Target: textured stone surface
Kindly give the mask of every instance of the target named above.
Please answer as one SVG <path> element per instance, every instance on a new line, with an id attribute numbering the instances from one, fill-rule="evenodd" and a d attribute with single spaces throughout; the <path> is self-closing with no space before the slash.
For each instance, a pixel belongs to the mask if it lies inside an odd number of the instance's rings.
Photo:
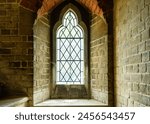
<path id="1" fill-rule="evenodd" d="M 97 100 L 105 104 L 108 104 L 108 69 L 108 58 L 107 60 L 108 52 L 108 43 L 107 26 L 101 18 L 97 17 L 95 17 L 94 19 L 93 17 L 91 28 L 91 35 L 90 50 L 91 54 L 90 57 L 90 61 L 91 83 L 91 92 L 92 98 Z"/>
<path id="2" fill-rule="evenodd" d="M 150 73 L 149 69 L 150 56 L 149 41 L 150 37 L 149 18 L 150 16 L 149 9 L 150 2 L 147 2 L 150 0 L 115 0 L 114 14 L 115 22 L 114 20 L 115 28 L 114 30 L 115 34 L 115 87 L 115 93 L 116 91 L 115 98 L 116 106 L 150 106 L 149 98 L 150 99 L 149 93 Z"/>
<path id="3" fill-rule="evenodd" d="M 33 55 L 31 51 L 33 50 L 33 40 L 31 40 L 32 34 L 33 34 L 32 30 L 33 20 L 34 22 L 34 17 L 32 12 L 25 11 L 24 9 L 19 7 L 19 1 L 17 0 L 8 0 L 2 1 L 4 0 L 0 1 L 0 66 L 0 80 L 5 83 L 4 84 L 2 92 L 2 96 L 10 95 L 25 94 L 23 95 L 30 97 L 29 101 L 31 106 L 32 104 L 32 96 L 33 96 L 32 92 L 29 92 L 29 90 L 32 90 L 33 80 L 33 67 L 31 66 L 33 61 Z M 27 28 L 29 29 L 26 33 L 22 34 L 21 31 L 22 28 Z M 28 18 L 32 18 L 29 20 L 23 20 L 24 16 L 24 15 L 28 14 Z M 21 25 L 19 24 L 24 24 L 25 25 Z"/>
<path id="4" fill-rule="evenodd" d="M 113 3 L 112 5 L 113 1 L 112 0 L 105 2 L 107 1 L 99 0 L 100 4 L 105 11 L 104 12 L 105 19 L 101 18 L 97 16 L 93 16 L 91 23 L 91 30 L 90 53 L 90 67 L 91 91 L 91 97 L 109 106 L 113 106 L 113 67 L 113 30 L 112 32 L 113 26 Z M 109 12 L 107 11 L 108 9 L 109 11 Z"/>
<path id="5" fill-rule="evenodd" d="M 50 34 L 49 29 L 50 27 L 48 19 L 45 20 L 48 20 L 44 22 L 41 17 L 41 19 L 39 21 L 38 19 L 34 25 L 34 93 L 34 104 L 41 102 L 42 102 L 47 99 L 50 98 L 50 87 L 49 89 L 50 81 Z"/>
<path id="6" fill-rule="evenodd" d="M 133 106 L 137 107 L 150 106 L 150 22 L 150 4 L 149 0 L 114 0 L 114 17 L 112 13 L 112 0 L 107 1 L 107 4 L 103 4 L 103 0 L 99 0 L 99 2 L 104 11 L 104 14 L 106 21 L 96 15 L 92 15 L 90 34 L 90 74 L 91 96 L 102 103 L 112 105 L 113 101 L 113 94 L 115 97 L 116 106 Z M 1 0 L 0 3 L 0 87 L 0 97 L 7 95 L 21 95 L 28 96 L 29 100 L 28 104 L 32 107 L 32 102 L 36 103 L 41 102 L 49 98 L 50 98 L 50 92 L 51 74 L 50 51 L 50 28 L 49 21 L 47 16 L 41 18 L 35 22 L 36 14 L 21 7 L 19 7 L 19 0 Z M 113 69 L 115 69 L 115 73 L 113 76 Z M 75 96 L 78 95 L 77 92 L 74 92 Z M 115 61 L 113 62 L 113 52 Z M 113 83 L 115 86 L 115 91 L 113 88 Z M 33 61 L 33 53 L 34 55 L 34 64 Z M 34 67 L 34 76 L 33 73 L 33 65 Z M 32 9 L 38 10 L 36 7 Z M 114 19 L 114 27 L 113 24 L 113 17 Z M 34 30 L 34 38 L 33 35 L 33 28 Z M 115 47 L 113 49 L 113 42 Z M 37 5 L 38 8 L 41 5 Z M 113 41 L 114 36 L 114 42 Z"/>

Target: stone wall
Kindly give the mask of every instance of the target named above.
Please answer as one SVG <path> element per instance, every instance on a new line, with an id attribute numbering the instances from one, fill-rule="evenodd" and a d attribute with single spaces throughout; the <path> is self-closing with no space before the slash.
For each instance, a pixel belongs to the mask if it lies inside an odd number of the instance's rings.
<path id="1" fill-rule="evenodd" d="M 108 52 L 108 45 L 107 24 L 103 21 L 101 17 L 95 16 L 94 18 L 93 16 L 91 27 L 91 34 L 90 51 L 90 69 L 91 75 L 90 73 L 91 79 L 91 94 L 92 98 L 97 100 L 103 103 L 108 104 L 108 58 L 107 60 Z"/>
<path id="2" fill-rule="evenodd" d="M 115 43 L 115 95 L 115 101 L 117 106 L 150 106 L 150 0 L 115 0 L 114 17 L 115 23 L 114 21 Z"/>
<path id="3" fill-rule="evenodd" d="M 33 44 L 32 29 L 35 15 L 31 12 L 23 9 L 23 8 L 19 6 L 19 1 L 15 0 L 5 0 L 1 0 L 0 3 L 0 82 L 3 83 L 3 89 L 2 94 L 6 96 L 7 95 L 25 95 L 29 97 L 30 105 L 32 105 L 32 99 L 33 71 Z"/>
<path id="4" fill-rule="evenodd" d="M 49 88 L 50 82 L 50 28 L 49 21 L 47 17 L 48 16 L 43 17 L 35 21 L 34 28 L 34 104 L 41 102 L 49 98 L 50 98 L 50 86 Z"/>
<path id="5" fill-rule="evenodd" d="M 91 97 L 106 104 L 109 106 L 114 106 L 113 100 L 114 94 L 113 92 L 114 88 L 113 84 L 114 78 L 113 80 L 114 75 L 113 56 L 113 0 L 106 1 L 100 0 L 98 0 L 99 4 L 99 6 L 103 9 L 104 17 L 105 18 L 102 18 L 97 16 L 93 16 L 91 22 L 91 31 L 90 53 L 91 51 L 90 58 L 90 69 L 91 89 Z"/>

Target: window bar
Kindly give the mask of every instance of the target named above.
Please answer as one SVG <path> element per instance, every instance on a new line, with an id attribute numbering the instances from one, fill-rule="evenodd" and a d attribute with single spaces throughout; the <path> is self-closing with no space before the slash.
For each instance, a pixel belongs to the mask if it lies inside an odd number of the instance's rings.
<path id="1" fill-rule="evenodd" d="M 75 82 L 81 84 L 81 73 L 83 73 L 82 66 L 83 59 L 81 58 L 82 54 L 82 49 L 84 49 L 85 48 L 81 48 L 81 42 L 83 38 L 81 34 L 81 32 L 82 30 L 76 25 L 75 21 L 77 21 L 76 17 L 75 19 L 72 12 L 70 10 L 66 15 L 68 16 L 64 18 L 64 28 L 62 27 L 60 32 L 59 33 L 59 37 L 56 38 L 59 39 L 59 45 L 57 49 L 58 53 L 59 51 L 59 55 L 58 57 L 57 55 L 57 59 L 59 66 L 58 70 L 60 70 L 56 73 L 59 73 L 59 81 L 57 82 L 66 82 L 64 83 L 69 84 L 71 83 L 75 84 Z M 71 46 L 74 44 L 72 44 L 74 41 L 75 47 Z M 80 52 L 76 51 L 76 47 L 78 51 L 78 47 Z M 68 41 L 69 46 L 66 46 L 66 45 Z M 75 59 L 72 55 L 73 52 L 75 57 Z M 67 33 L 69 34 L 65 34 L 65 31 L 69 32 Z M 78 73 L 74 72 L 76 71 L 77 68 Z M 72 35 L 72 30 L 74 30 L 73 34 Z M 65 51 L 60 50 L 63 48 Z M 66 57 L 66 54 L 68 54 L 68 57 Z M 63 42 L 62 39 L 65 39 Z M 67 68 L 66 70 L 66 66 L 68 66 Z M 62 79 L 60 78 L 61 76 L 62 78 Z M 68 76 L 67 78 L 65 77 Z M 73 19 L 73 23 L 72 21 Z M 62 43 L 62 47 L 61 45 Z M 59 60 L 58 58 L 59 57 Z M 73 60 L 74 59 L 76 60 Z M 76 67 L 73 67 L 74 66 Z M 65 72 L 62 72 L 63 71 Z"/>

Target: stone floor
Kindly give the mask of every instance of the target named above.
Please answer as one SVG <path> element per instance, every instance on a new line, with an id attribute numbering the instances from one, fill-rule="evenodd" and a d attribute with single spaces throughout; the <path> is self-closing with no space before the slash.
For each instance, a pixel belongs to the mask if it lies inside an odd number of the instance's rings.
<path id="1" fill-rule="evenodd" d="M 55 107 L 59 106 L 57 107 L 61 106 L 59 107 L 64 106 L 70 106 L 68 107 L 73 106 L 80 106 L 91 107 L 89 106 L 94 107 L 104 107 L 108 106 L 100 102 L 93 99 L 54 99 L 52 100 L 48 100 L 41 103 L 34 105 L 37 106 L 48 106 Z"/>

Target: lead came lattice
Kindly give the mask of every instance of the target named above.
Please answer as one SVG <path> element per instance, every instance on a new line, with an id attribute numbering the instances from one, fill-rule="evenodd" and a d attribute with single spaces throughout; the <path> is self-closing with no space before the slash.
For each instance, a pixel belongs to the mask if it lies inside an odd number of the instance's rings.
<path id="1" fill-rule="evenodd" d="M 57 63 L 56 70 L 57 71 L 56 76 L 57 84 L 83 84 L 84 78 L 83 80 L 84 74 L 84 39 L 83 35 L 84 33 L 82 29 L 78 24 L 78 20 L 76 15 L 75 14 L 72 10 L 68 10 L 64 17 L 62 21 L 63 24 L 58 28 L 57 33 L 56 39 L 57 43 L 57 54 L 56 59 Z"/>

